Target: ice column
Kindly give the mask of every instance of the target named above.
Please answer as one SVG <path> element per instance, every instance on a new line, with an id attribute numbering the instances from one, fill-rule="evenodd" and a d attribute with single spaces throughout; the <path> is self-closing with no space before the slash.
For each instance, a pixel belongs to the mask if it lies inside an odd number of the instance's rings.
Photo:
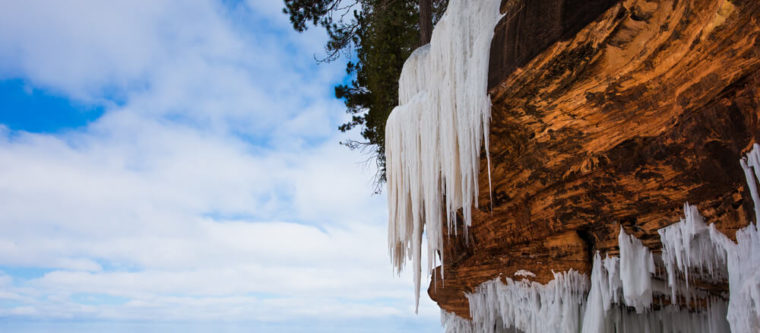
<path id="1" fill-rule="evenodd" d="M 620 275 L 625 303 L 630 306 L 635 307 L 636 312 L 640 313 L 651 306 L 652 298 L 651 275 L 654 271 L 654 263 L 652 255 L 648 248 L 644 247 L 639 239 L 626 234 L 621 227 L 618 239 L 620 251 Z"/>
<path id="2" fill-rule="evenodd" d="M 488 157 L 488 133 L 490 118 L 490 99 L 487 94 L 487 79 L 491 39 L 500 17 L 500 0 L 450 0 L 447 10 L 435 27 L 430 44 L 417 49 L 404 64 L 399 82 L 399 106 L 393 110 L 386 124 L 386 155 L 389 222 L 388 242 L 391 259 L 396 271 L 400 272 L 407 259 L 412 261 L 417 304 L 419 299 L 423 230 L 426 234 L 428 263 L 427 274 L 436 264 L 436 253 L 442 256 L 443 230 L 442 221 L 447 221 L 448 230 L 455 230 L 456 212 L 462 208 L 465 228 L 471 224 L 471 208 L 477 206 L 480 153 L 483 144 Z"/>

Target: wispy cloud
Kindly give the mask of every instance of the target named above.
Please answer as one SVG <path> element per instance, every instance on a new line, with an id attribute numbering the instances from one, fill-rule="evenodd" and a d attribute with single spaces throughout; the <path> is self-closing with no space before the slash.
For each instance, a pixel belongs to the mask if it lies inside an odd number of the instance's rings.
<path id="1" fill-rule="evenodd" d="M 0 269 L 0 316 L 11 319 L 152 320 L 225 320 L 271 322 L 370 320 L 413 318 L 436 327 L 437 311 L 430 301 L 424 304 L 421 317 L 414 317 L 411 278 L 393 276 L 385 248 L 385 197 L 370 195 L 372 170 L 360 162 L 366 157 L 338 146 L 337 126 L 343 118 L 341 103 L 331 97 L 331 86 L 345 75 L 340 63 L 316 66 L 311 55 L 320 52 L 324 37 L 322 32 L 292 33 L 279 1 L 220 2 L 210 1 L 27 1 L 4 2 L 0 7 L 0 79 L 21 79 L 31 86 L 81 103 L 103 107 L 105 114 L 85 127 L 49 134 L 12 130 L 0 125 Z M 28 267 L 41 270 L 31 277 L 18 273 Z"/>

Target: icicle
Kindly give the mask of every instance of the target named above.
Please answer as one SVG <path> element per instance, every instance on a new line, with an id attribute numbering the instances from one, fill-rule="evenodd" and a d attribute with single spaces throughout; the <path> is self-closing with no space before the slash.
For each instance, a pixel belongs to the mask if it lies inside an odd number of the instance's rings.
<path id="1" fill-rule="evenodd" d="M 580 325 L 580 316 L 582 312 L 582 306 L 588 286 L 588 280 L 586 276 L 572 270 L 565 273 L 556 273 L 553 280 L 545 285 L 527 280 L 515 281 L 506 277 L 506 284 L 501 282 L 499 278 L 483 283 L 471 294 L 467 294 L 473 326 L 477 332 L 498 332 L 509 329 L 515 329 L 526 332 L 578 332 Z"/>
<path id="2" fill-rule="evenodd" d="M 651 253 L 647 248 L 642 245 L 641 241 L 632 236 L 626 234 L 621 226 L 618 239 L 620 251 L 620 278 L 622 281 L 624 300 L 627 305 L 635 307 L 637 312 L 640 313 L 650 306 L 652 301 L 652 291 L 650 274 L 654 272 L 654 261 Z"/>
<path id="3" fill-rule="evenodd" d="M 715 243 L 721 245 L 726 251 L 729 280 L 729 290 L 730 294 L 727 317 L 730 324 L 732 332 L 760 332 L 760 268 L 760 232 L 756 222 L 736 232 L 736 245 L 710 225 L 709 232 Z M 760 148 L 759 144 L 754 144 L 752 150 L 740 161 L 745 173 L 754 204 L 756 221 L 760 216 L 758 212 L 760 208 L 757 190 L 757 182 L 760 178 Z M 754 171 L 754 178 L 749 170 L 750 166 Z"/>
<path id="4" fill-rule="evenodd" d="M 597 253 L 594 257 L 590 290 L 585 298 L 590 283 L 587 276 L 571 270 L 565 273 L 555 273 L 555 279 L 544 285 L 526 280 L 516 281 L 506 278 L 504 283 L 498 278 L 484 283 L 477 287 L 473 293 L 466 295 L 470 304 L 471 321 L 467 321 L 452 314 L 441 314 L 447 332 L 580 332 L 589 333 L 612 332 L 729 332 L 729 325 L 726 319 L 726 302 L 719 299 L 710 299 L 703 311 L 691 311 L 671 304 L 653 312 L 649 305 L 645 311 L 634 311 L 621 303 L 624 285 L 619 273 L 623 261 L 615 257 L 603 258 Z M 635 300 L 634 304 L 640 304 L 640 300 Z"/>
<path id="5" fill-rule="evenodd" d="M 446 333 L 470 333 L 477 332 L 473 326 L 472 322 L 460 317 L 453 313 L 448 312 L 442 309 L 441 312 L 441 325 Z"/>
<path id="6" fill-rule="evenodd" d="M 407 260 L 412 259 L 416 299 L 418 305 L 421 276 L 421 247 L 423 230 L 426 234 L 428 263 L 427 274 L 436 266 L 436 253 L 442 254 L 443 239 L 442 230 L 444 219 L 449 230 L 456 230 L 456 211 L 461 208 L 463 212 L 465 231 L 471 224 L 471 208 L 477 206 L 480 151 L 483 141 L 488 156 L 488 133 L 490 118 L 490 99 L 487 94 L 487 79 L 491 40 L 500 17 L 500 0 L 467 1 L 463 0 L 450 0 L 447 10 L 434 29 L 430 44 L 417 49 L 404 64 L 399 82 L 399 104 L 389 116 L 386 126 L 386 157 L 389 215 L 388 241 L 391 259 L 396 271 L 400 272 Z"/>
<path id="7" fill-rule="evenodd" d="M 732 332 L 760 332 L 760 256 L 760 233 L 755 222 L 736 232 L 736 244 L 717 230 L 714 225 L 706 226 L 696 207 L 686 204 L 684 208 L 685 218 L 678 223 L 659 230 L 663 247 L 662 257 L 668 272 L 669 285 L 674 299 L 677 291 L 684 290 L 688 293 L 689 272 L 702 272 L 701 279 L 710 278 L 714 280 L 723 280 L 728 274 L 729 290 L 729 300 L 726 316 Z M 753 201 L 756 221 L 759 215 L 760 203 L 758 194 L 757 181 L 760 177 L 760 146 L 755 144 L 747 156 L 740 159 L 740 163 L 745 175 L 749 191 Z M 674 277 L 680 272 L 685 276 L 686 288 L 679 286 Z"/>
<path id="8" fill-rule="evenodd" d="M 639 240 L 619 231 L 620 258 L 595 256 L 590 281 L 590 291 L 587 277 L 574 271 L 555 274 L 555 279 L 544 285 L 526 280 L 496 279 L 484 283 L 468 295 L 472 323 L 442 310 L 442 323 L 448 332 L 490 332 L 512 330 L 531 332 L 608 332 L 724 332 L 729 328 L 734 332 L 759 332 L 760 327 L 760 234 L 756 222 L 736 232 L 736 244 L 716 230 L 714 225 L 707 226 L 696 207 L 685 203 L 684 216 L 677 224 L 658 230 L 663 244 L 662 259 L 667 272 L 669 288 L 653 287 L 654 260 L 652 254 Z M 447 223 L 447 230 L 456 232 L 456 212 L 462 208 L 465 233 L 471 224 L 471 210 L 478 205 L 479 152 L 484 142 L 488 164 L 489 188 L 491 183 L 488 137 L 490 118 L 490 99 L 486 94 L 490 44 L 495 26 L 501 17 L 499 10 L 501 0 L 450 0 L 447 11 L 433 30 L 431 43 L 416 50 L 405 63 L 399 82 L 399 104 L 389 116 L 386 126 L 386 146 L 389 217 L 388 237 L 390 256 L 396 271 L 400 272 L 407 260 L 412 260 L 417 305 L 420 291 L 423 232 L 427 240 L 428 275 L 436 264 L 436 252 L 443 256 L 443 220 Z M 708 299 L 705 311 L 693 312 L 672 305 L 650 312 L 653 292 L 670 293 L 674 304 L 678 295 L 691 295 L 689 283 L 694 273 L 701 279 L 722 280 L 728 275 L 730 293 L 728 305 L 721 299 Z M 760 216 L 760 195 L 757 183 L 760 178 L 760 145 L 754 144 L 752 150 L 740 160 L 754 206 L 755 222 Z M 514 274 L 519 277 L 533 276 L 531 272 L 520 270 Z M 636 312 L 629 311 L 624 305 L 633 306 Z M 684 276 L 683 284 L 676 278 Z"/>
<path id="9" fill-rule="evenodd" d="M 621 259 L 610 257 L 602 260 L 598 252 L 594 258 L 591 279 L 591 288 L 586 302 L 582 325 L 582 333 L 612 332 L 728 332 L 728 324 L 725 319 L 726 307 L 725 302 L 715 299 L 708 302 L 707 308 L 702 311 L 695 312 L 672 305 L 656 311 L 651 311 L 651 295 L 647 298 L 624 298 L 624 303 L 629 306 L 642 306 L 634 312 L 629 310 L 619 302 L 619 295 L 625 290 L 627 281 L 617 273 L 623 271 L 622 267 L 631 264 L 622 264 L 631 258 Z M 621 257 L 623 246 L 639 247 L 635 242 L 624 238 L 625 243 L 621 247 Z M 642 273 L 640 277 L 650 280 L 648 271 L 645 278 Z M 651 294 L 653 289 L 649 289 L 642 294 Z M 639 253 L 645 252 L 638 248 Z M 623 276 L 632 273 L 622 273 Z M 625 238 L 630 237 L 622 233 Z M 631 268 L 640 266 L 635 264 Z M 649 260 L 643 260 L 644 264 Z M 631 277 L 638 275 L 634 273 Z"/>
<path id="10" fill-rule="evenodd" d="M 742 158 L 740 161 L 740 165 L 742 166 L 747 182 L 753 202 L 756 221 L 760 214 L 760 199 L 758 195 L 758 191 L 756 183 L 754 179 L 755 178 L 752 173 L 746 159 Z"/>
<path id="11" fill-rule="evenodd" d="M 727 279 L 726 264 L 726 254 L 719 245 L 714 242 L 710 235 L 709 230 L 697 208 L 686 203 L 683 208 L 685 216 L 677 223 L 658 230 L 663 248 L 661 256 L 667 272 L 669 286 L 671 290 L 671 297 L 675 301 L 677 291 L 681 290 L 688 294 L 689 290 L 690 270 L 697 274 L 698 278 L 705 280 L 719 281 Z M 676 276 L 679 272 L 685 276 L 685 286 L 679 285 Z"/>
<path id="12" fill-rule="evenodd" d="M 707 268 L 707 278 L 711 276 L 717 280 L 723 279 L 727 271 L 729 286 L 729 300 L 726 315 L 720 318 L 726 318 L 732 332 L 747 333 L 760 331 L 760 273 L 756 267 L 760 267 L 760 232 L 754 223 L 736 232 L 736 244 L 710 224 L 705 230 L 699 227 L 701 217 L 695 207 L 686 205 L 688 211 L 692 211 L 691 215 L 677 224 L 666 228 L 666 232 L 661 232 L 664 247 L 663 256 L 665 262 L 666 251 L 675 251 L 667 254 L 672 262 L 670 267 L 666 266 L 669 276 L 674 274 L 670 270 L 685 273 L 690 268 Z M 688 224 L 696 222 L 695 235 L 690 243 L 683 242 L 683 238 L 690 235 L 686 233 L 679 235 L 673 230 L 680 229 L 687 229 Z M 678 285 L 669 283 L 671 287 L 681 290 Z M 675 253 L 681 253 L 681 259 L 675 259 Z M 690 222 L 690 218 L 695 219 Z"/>
<path id="13" fill-rule="evenodd" d="M 591 288 L 587 299 L 585 311 L 583 318 L 583 322 L 582 333 L 593 333 L 602 332 L 604 328 L 606 313 L 609 308 L 610 300 L 609 296 L 605 297 L 605 295 L 609 295 L 610 288 L 608 280 L 606 276 L 606 271 L 603 267 L 599 253 L 597 252 L 594 257 L 591 279 Z"/>
<path id="14" fill-rule="evenodd" d="M 729 328 L 724 316 L 726 307 L 725 302 L 720 300 L 712 300 L 704 311 L 694 312 L 672 305 L 666 306 L 659 310 L 640 313 L 632 312 L 622 307 L 613 308 L 609 313 L 603 329 L 595 332 L 612 332 L 629 333 L 649 332 L 710 333 L 729 332 Z"/>
<path id="15" fill-rule="evenodd" d="M 598 252 L 594 257 L 588 297 L 584 299 L 583 295 L 588 286 L 585 275 L 572 271 L 564 274 L 555 274 L 555 280 L 543 285 L 525 280 L 515 282 L 506 278 L 506 285 L 497 279 L 483 283 L 471 294 L 467 295 L 473 320 L 466 329 L 477 332 L 507 331 L 512 329 L 528 332 L 566 331 L 590 333 L 599 332 L 760 332 L 760 269 L 760 229 L 753 223 L 736 233 L 736 244 L 717 230 L 714 225 L 707 226 L 696 208 L 687 203 L 684 207 L 684 217 L 677 223 L 659 230 L 663 246 L 662 258 L 668 274 L 668 288 L 663 284 L 655 285 L 651 277 L 654 272 L 653 255 L 640 241 L 621 230 L 619 234 L 620 258 L 609 257 L 602 259 Z M 695 278 L 720 281 L 729 276 L 729 302 L 711 297 L 706 293 L 696 293 L 676 280 L 676 274 L 683 274 L 689 280 L 689 273 Z M 674 305 L 668 305 L 656 311 L 652 310 L 652 293 L 665 294 L 670 293 L 674 300 L 678 295 L 694 296 L 690 300 L 704 299 L 706 306 L 701 311 L 693 311 Z M 635 312 L 628 310 L 627 306 L 635 308 Z M 527 274 L 521 270 L 517 276 Z M 582 321 L 577 321 L 582 311 Z M 756 181 L 753 172 L 751 181 Z"/>
<path id="16" fill-rule="evenodd" d="M 754 204 L 755 218 L 755 222 L 760 216 L 760 196 L 758 193 L 756 178 L 760 181 L 760 145 L 755 143 L 752 150 L 747 154 L 746 158 L 741 158 L 740 163 L 745 173 L 746 178 Z M 751 166 L 754 171 L 754 178 L 752 174 L 749 169 Z"/>
<path id="17" fill-rule="evenodd" d="M 727 248 L 728 256 L 729 288 L 730 296 L 727 316 L 733 332 L 760 332 L 760 268 L 760 233 L 756 225 L 751 225 L 736 233 L 737 243 Z"/>

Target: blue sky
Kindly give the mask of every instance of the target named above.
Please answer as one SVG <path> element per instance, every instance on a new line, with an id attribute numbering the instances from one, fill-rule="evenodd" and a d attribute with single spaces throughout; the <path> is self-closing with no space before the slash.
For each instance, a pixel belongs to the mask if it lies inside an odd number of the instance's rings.
<path id="1" fill-rule="evenodd" d="M 314 28 L 302 34 L 292 32 L 279 0 L 226 1 L 198 0 L 56 1 L 29 0 L 0 2 L 0 297 L 0 332 L 188 331 L 192 332 L 407 331 L 440 331 L 437 307 L 424 295 L 419 315 L 415 315 L 411 275 L 394 276 L 386 253 L 386 198 L 371 195 L 373 169 L 364 162 L 368 157 L 337 145 L 347 137 L 335 128 L 346 119 L 341 102 L 332 97 L 332 85 L 344 80 L 343 62 L 317 65 L 312 58 L 323 50 L 324 33 Z"/>

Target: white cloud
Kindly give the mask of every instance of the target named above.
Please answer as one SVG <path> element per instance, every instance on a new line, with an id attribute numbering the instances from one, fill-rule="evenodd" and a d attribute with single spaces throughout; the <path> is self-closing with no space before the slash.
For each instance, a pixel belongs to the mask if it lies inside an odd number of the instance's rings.
<path id="1" fill-rule="evenodd" d="M 227 7 L 213 1 L 52 1 L 32 0 L 0 3 L 0 78 L 20 78 L 35 86 L 77 100 L 106 106 L 106 114 L 85 128 L 55 134 L 34 134 L 0 128 L 0 261 L 6 272 L 0 275 L 0 299 L 12 302 L 0 307 L 0 317 L 112 319 L 231 320 L 289 321 L 295 318 L 413 318 L 413 292 L 410 276 L 394 277 L 386 254 L 385 198 L 371 195 L 372 170 L 360 163 L 365 157 L 338 146 L 335 130 L 342 117 L 342 104 L 330 97 L 331 86 L 344 75 L 340 64 L 316 66 L 311 55 L 320 51 L 325 37 L 314 28 L 305 34 L 293 33 L 285 16 L 279 15 L 280 1 L 250 1 Z M 429 301 L 422 306 L 422 320 L 436 324 L 437 309 Z M 22 267 L 43 268 L 45 273 L 30 277 L 14 276 Z"/>
<path id="2" fill-rule="evenodd" d="M 285 16 L 271 10 L 282 5 L 280 1 L 256 1 L 254 9 L 267 8 L 265 13 L 256 12 L 245 6 L 226 7 L 217 1 L 147 0 L 120 0 L 104 2 L 87 0 L 61 1 L 30 0 L 18 2 L 3 2 L 0 9 L 0 50 L 0 77 L 22 77 L 37 86 L 60 92 L 82 101 L 108 103 L 108 99 L 127 100 L 139 112 L 162 116 L 180 117 L 201 126 L 222 130 L 231 129 L 248 133 L 268 132 L 279 124 L 296 116 L 316 99 L 324 100 L 331 90 L 330 83 L 343 71 L 340 64 L 316 65 L 311 57 L 324 40 L 317 30 L 298 35 L 291 31 Z M 330 108 L 340 104 L 330 100 Z M 274 25 L 260 24 L 262 20 Z M 277 15 L 269 19 L 265 15 Z"/>

